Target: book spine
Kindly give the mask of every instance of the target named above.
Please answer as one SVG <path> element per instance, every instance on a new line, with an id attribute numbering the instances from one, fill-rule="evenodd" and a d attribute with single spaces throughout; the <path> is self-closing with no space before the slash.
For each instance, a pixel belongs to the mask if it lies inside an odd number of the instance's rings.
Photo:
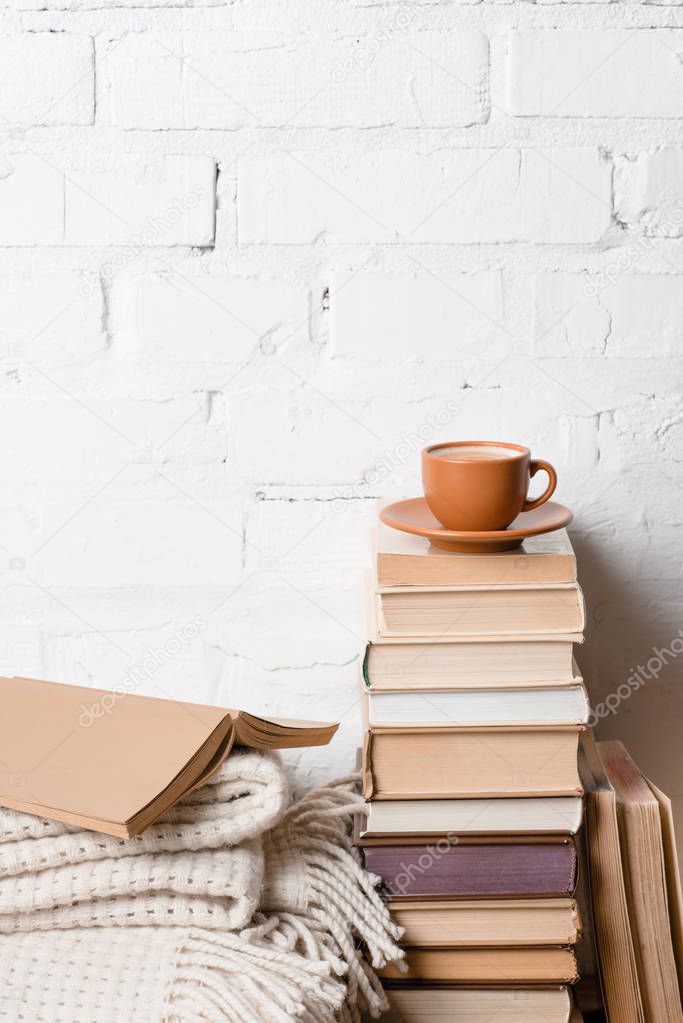
<path id="1" fill-rule="evenodd" d="M 364 735 L 362 762 L 362 788 L 363 796 L 366 801 L 372 799 L 375 793 L 375 786 L 372 771 L 371 753 L 373 733 L 368 728 Z"/>
<path id="2" fill-rule="evenodd" d="M 445 837 L 434 843 L 412 846 L 402 845 L 364 848 L 362 854 L 366 869 L 380 877 L 385 891 L 391 899 L 412 898 L 465 898 L 522 896 L 567 897 L 574 893 L 577 880 L 577 853 L 573 843 L 546 845 L 515 844 L 455 846 Z"/>
<path id="3" fill-rule="evenodd" d="M 365 651 L 362 663 L 362 678 L 364 683 L 367 688 L 371 688 L 372 685 L 369 674 L 369 660 L 372 643 L 368 641 Z"/>

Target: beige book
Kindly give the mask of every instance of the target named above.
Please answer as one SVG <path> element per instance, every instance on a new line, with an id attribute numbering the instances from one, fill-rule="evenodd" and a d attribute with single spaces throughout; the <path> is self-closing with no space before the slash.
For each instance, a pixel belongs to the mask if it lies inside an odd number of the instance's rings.
<path id="1" fill-rule="evenodd" d="M 571 945 L 577 942 L 580 923 L 576 901 L 568 898 L 541 898 L 533 899 L 513 898 L 492 900 L 389 900 L 389 907 L 394 921 L 406 930 L 400 941 L 403 947 L 468 947 L 501 945 L 508 946 Z"/>
<path id="2" fill-rule="evenodd" d="M 598 744 L 599 754 L 607 777 L 615 793 L 627 904 L 645 1020 L 660 1023 L 681 1023 L 683 1016 L 668 897 L 667 867 L 662 828 L 660 803 L 645 779 L 619 741 L 609 741 Z"/>
<path id="3" fill-rule="evenodd" d="M 337 725 L 291 720 L 269 720 L 235 710 L 23 678 L 0 678 L 0 805 L 123 838 L 139 834 L 186 793 L 215 773 L 235 743 L 259 749 L 285 748 L 328 744 Z"/>
<path id="4" fill-rule="evenodd" d="M 379 590 L 376 597 L 378 630 L 381 636 L 439 637 L 532 634 L 555 634 L 581 632 L 586 621 L 582 591 L 578 585 L 541 588 L 503 587 L 494 588 L 436 589 L 408 588 Z"/>
<path id="5" fill-rule="evenodd" d="M 576 1023 L 580 1020 L 572 1016 L 571 995 L 566 987 L 547 989 L 499 988 L 477 989 L 467 988 L 396 987 L 386 991 L 391 1008 L 389 1014 L 381 1017 L 384 1023 L 475 1023 Z"/>
<path id="6" fill-rule="evenodd" d="M 680 989 L 683 994 L 683 895 L 679 865 L 672 804 L 671 800 L 648 779 L 648 784 L 659 805 L 661 821 L 665 872 L 672 941 Z"/>
<path id="7" fill-rule="evenodd" d="M 576 559 L 566 530 L 562 529 L 542 536 L 528 538 L 519 549 L 486 555 L 460 553 L 443 550 L 432 546 L 428 539 L 396 530 L 380 522 L 375 536 L 377 579 L 380 586 L 388 586 L 470 584 L 499 585 L 507 583 L 544 584 L 576 582 Z"/>
<path id="8" fill-rule="evenodd" d="M 616 794 L 605 772 L 592 733 L 587 731 L 582 737 L 579 754 L 579 767 L 586 797 L 586 827 L 591 893 L 597 950 L 604 997 L 610 1018 L 625 1023 L 644 1023 L 645 1019 L 638 978 L 635 952 L 631 933 L 619 834 Z"/>
<path id="9" fill-rule="evenodd" d="M 577 962 L 572 948 L 547 946 L 543 947 L 515 948 L 411 948 L 406 950 L 407 973 L 392 964 L 379 971 L 381 976 L 390 980 L 441 982 L 456 982 L 465 984 L 482 983 L 502 985 L 555 984 L 573 983 L 577 978 Z"/>
<path id="10" fill-rule="evenodd" d="M 577 633 L 552 638 L 506 637 L 486 637 L 479 640 L 430 639 L 428 643 L 403 639 L 387 640 L 378 639 L 368 645 L 363 666 L 365 685 L 371 690 L 414 690 L 497 689 L 581 684 L 582 678 L 573 656 L 573 643 L 583 639 Z"/>
<path id="11" fill-rule="evenodd" d="M 408 729 L 374 729 L 366 733 L 363 757 L 364 798 L 378 800 L 431 799 L 510 796 L 576 796 L 582 793 L 577 761 L 581 726 L 467 727 Z"/>

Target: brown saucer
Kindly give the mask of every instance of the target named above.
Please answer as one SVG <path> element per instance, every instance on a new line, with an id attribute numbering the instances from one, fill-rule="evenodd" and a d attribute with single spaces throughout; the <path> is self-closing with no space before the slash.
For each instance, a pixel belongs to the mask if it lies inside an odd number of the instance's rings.
<path id="1" fill-rule="evenodd" d="M 505 530 L 474 532 L 451 531 L 442 526 L 430 511 L 424 497 L 397 501 L 381 510 L 380 517 L 383 522 L 396 529 L 428 538 L 433 546 L 447 550 L 464 553 L 492 553 L 516 549 L 528 537 L 560 529 L 570 523 L 573 517 L 572 512 L 561 504 L 550 501 L 532 510 L 521 513 Z"/>

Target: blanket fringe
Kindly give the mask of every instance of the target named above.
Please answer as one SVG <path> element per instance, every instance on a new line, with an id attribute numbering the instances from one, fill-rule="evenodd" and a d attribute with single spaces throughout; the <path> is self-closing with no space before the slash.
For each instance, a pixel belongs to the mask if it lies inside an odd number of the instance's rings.
<path id="1" fill-rule="evenodd" d="M 344 980 L 346 988 L 345 1002 L 331 1018 L 342 1023 L 360 1023 L 362 1012 L 376 1018 L 388 1007 L 384 991 L 373 969 L 402 959 L 404 954 L 397 943 L 403 931 L 392 920 L 376 889 L 379 879 L 367 874 L 360 865 L 360 858 L 351 841 L 350 821 L 365 805 L 358 791 L 359 775 L 353 775 L 327 786 L 312 791 L 286 813 L 282 822 L 266 838 L 266 885 L 261 902 L 262 909 L 277 915 L 259 919 L 254 927 L 241 933 L 251 941 L 269 944 L 309 959 L 326 962 L 333 974 Z M 298 874 L 300 884 L 293 890 L 291 879 Z"/>
<path id="2" fill-rule="evenodd" d="M 333 1023 L 346 995 L 344 984 L 331 976 L 327 964 L 308 960 L 295 953 L 252 941 L 240 935 L 195 932 L 189 935 L 179 950 L 175 966 L 175 980 L 168 999 L 164 1023 L 241 1023 L 247 1020 L 287 1023 L 293 1019 L 318 1023 Z"/>

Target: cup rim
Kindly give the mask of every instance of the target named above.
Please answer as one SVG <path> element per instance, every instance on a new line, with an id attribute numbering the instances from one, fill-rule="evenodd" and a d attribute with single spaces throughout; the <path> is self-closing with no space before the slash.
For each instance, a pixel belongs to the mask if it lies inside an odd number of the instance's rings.
<path id="1" fill-rule="evenodd" d="M 450 463 L 457 462 L 470 465 L 475 464 L 475 460 L 458 458 L 451 455 L 447 456 L 436 454 L 438 450 L 447 448 L 468 447 L 500 447 L 516 451 L 519 456 L 530 455 L 530 449 L 525 446 L 509 442 L 470 440 L 448 442 L 446 441 L 430 445 L 422 450 L 422 457 L 441 462 L 446 462 Z M 486 458 L 486 464 L 507 462 L 511 460 L 509 456 L 502 456 L 498 458 Z"/>

